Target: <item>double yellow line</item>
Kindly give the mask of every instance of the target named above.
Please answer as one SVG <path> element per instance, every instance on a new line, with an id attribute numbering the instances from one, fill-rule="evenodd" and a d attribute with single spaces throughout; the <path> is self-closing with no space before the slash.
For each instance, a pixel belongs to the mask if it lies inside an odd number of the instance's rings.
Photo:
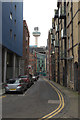
<path id="1" fill-rule="evenodd" d="M 44 119 L 47 120 L 53 117 L 59 113 L 60 111 L 61 113 L 61 111 L 64 107 L 64 99 L 62 93 L 52 84 L 48 81 L 49 80 L 43 79 L 47 82 L 48 82 L 57 93 L 60 101 L 60 103 L 57 109 L 56 109 L 50 113 L 46 115 L 39 119 L 40 120 Z"/>

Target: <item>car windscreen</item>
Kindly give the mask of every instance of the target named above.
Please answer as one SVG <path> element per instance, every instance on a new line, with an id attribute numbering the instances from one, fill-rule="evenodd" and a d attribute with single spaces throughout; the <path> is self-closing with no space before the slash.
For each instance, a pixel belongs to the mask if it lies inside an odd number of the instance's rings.
<path id="1" fill-rule="evenodd" d="M 37 76 L 35 73 L 34 76 Z"/>
<path id="2" fill-rule="evenodd" d="M 28 78 L 28 76 L 20 76 L 20 78 Z"/>
<path id="3" fill-rule="evenodd" d="M 21 82 L 18 80 L 9 80 L 8 79 L 7 84 L 12 84 Z"/>

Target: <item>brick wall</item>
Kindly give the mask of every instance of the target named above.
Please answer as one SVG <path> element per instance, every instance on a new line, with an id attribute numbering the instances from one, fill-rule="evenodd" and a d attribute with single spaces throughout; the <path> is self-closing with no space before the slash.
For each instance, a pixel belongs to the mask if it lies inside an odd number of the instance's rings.
<path id="1" fill-rule="evenodd" d="M 30 67 L 29 72 L 31 74 L 35 74 L 36 68 L 36 60 L 35 56 L 31 53 L 29 53 L 29 65 L 31 65 L 31 69 Z"/>
<path id="2" fill-rule="evenodd" d="M 23 24 L 23 56 L 22 56 L 20 64 L 21 64 L 20 67 L 21 65 L 21 69 L 22 73 L 20 74 L 28 74 L 29 72 L 28 68 L 29 62 L 29 39 L 30 37 L 28 27 L 26 21 L 24 19 Z"/>

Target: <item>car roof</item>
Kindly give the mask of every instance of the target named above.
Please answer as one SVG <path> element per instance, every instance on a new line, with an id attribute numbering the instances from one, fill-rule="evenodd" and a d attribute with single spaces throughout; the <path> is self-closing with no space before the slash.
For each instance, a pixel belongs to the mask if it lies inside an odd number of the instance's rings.
<path id="1" fill-rule="evenodd" d="M 11 81 L 12 80 L 21 80 L 21 78 L 16 78 L 12 79 L 8 79 Z"/>

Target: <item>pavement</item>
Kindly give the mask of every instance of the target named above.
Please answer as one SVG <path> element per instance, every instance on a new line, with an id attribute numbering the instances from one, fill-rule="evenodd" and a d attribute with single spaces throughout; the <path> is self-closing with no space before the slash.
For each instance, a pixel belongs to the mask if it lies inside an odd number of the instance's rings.
<path id="1" fill-rule="evenodd" d="M 0 84 L 0 96 L 4 94 L 5 93 L 4 84 Z"/>
<path id="2" fill-rule="evenodd" d="M 77 91 L 73 91 L 72 89 L 65 87 L 51 80 L 49 81 L 56 86 L 61 92 L 62 93 L 63 93 L 65 101 L 65 107 L 63 111 L 58 115 L 57 114 L 57 118 L 79 118 L 80 120 L 80 96 Z"/>
<path id="3" fill-rule="evenodd" d="M 3 88 L 4 89 L 0 89 L 0 96 L 4 94 L 5 93 L 5 89 Z"/>

